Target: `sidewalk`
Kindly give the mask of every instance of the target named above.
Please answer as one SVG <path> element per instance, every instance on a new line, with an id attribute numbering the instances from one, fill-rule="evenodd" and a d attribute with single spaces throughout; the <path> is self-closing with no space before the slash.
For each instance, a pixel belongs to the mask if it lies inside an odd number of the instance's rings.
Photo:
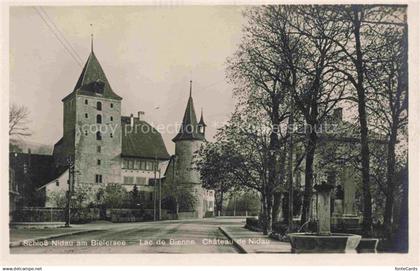
<path id="1" fill-rule="evenodd" d="M 243 225 L 230 225 L 228 226 L 219 227 L 219 228 L 227 238 L 233 242 L 233 243 L 241 253 L 291 253 L 291 247 L 289 242 L 283 242 L 272 239 L 266 236 L 259 232 L 254 232 L 244 228 Z"/>

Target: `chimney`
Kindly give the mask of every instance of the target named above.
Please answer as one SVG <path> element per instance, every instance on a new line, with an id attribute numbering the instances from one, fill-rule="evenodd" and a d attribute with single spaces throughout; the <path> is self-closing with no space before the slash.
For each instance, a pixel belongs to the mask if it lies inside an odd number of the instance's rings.
<path id="1" fill-rule="evenodd" d="M 145 112 L 143 111 L 138 111 L 138 117 L 139 121 L 145 121 L 144 116 L 145 116 Z"/>
<path id="2" fill-rule="evenodd" d="M 340 122 L 341 120 L 342 122 L 342 108 L 341 107 L 334 109 L 333 114 L 334 121 L 335 120 Z"/>
<path id="3" fill-rule="evenodd" d="M 130 116 L 130 126 L 133 127 L 134 125 L 134 118 L 132 113 Z"/>

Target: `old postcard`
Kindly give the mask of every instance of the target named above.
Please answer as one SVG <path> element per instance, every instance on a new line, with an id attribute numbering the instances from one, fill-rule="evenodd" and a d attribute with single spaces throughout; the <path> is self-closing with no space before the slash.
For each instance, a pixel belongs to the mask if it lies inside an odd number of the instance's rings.
<path id="1" fill-rule="evenodd" d="M 102 3 L 91 5 L 37 3 L 29 4 L 5 4 L 7 31 L 8 78 L 2 78 L 8 86 L 3 116 L 8 111 L 8 135 L 5 128 L 2 149 L 4 199 L 7 209 L 3 205 L 4 243 L 8 259 L 35 259 L 33 263 L 44 265 L 70 255 L 106 264 L 117 258 L 120 264 L 131 263 L 143 253 L 151 256 L 136 263 L 187 264 L 185 254 L 196 264 L 203 264 L 214 258 L 232 264 L 240 254 L 266 255 L 266 264 L 292 264 L 291 255 L 308 262 L 315 253 L 318 259 L 331 259 L 331 254 L 348 264 L 373 262 L 396 266 L 418 264 L 418 219 L 413 205 L 420 188 L 409 171 L 409 153 L 418 142 L 408 143 L 413 115 L 408 107 L 419 98 L 408 93 L 413 81 L 417 48 L 415 39 L 418 5 L 396 2 L 383 4 L 294 4 L 272 3 L 268 5 L 129 5 Z M 176 262 L 171 254 L 182 254 Z"/>

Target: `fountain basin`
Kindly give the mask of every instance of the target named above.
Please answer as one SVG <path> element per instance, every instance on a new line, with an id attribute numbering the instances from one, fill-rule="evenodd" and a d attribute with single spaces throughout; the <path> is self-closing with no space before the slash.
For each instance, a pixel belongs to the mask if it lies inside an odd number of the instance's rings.
<path id="1" fill-rule="evenodd" d="M 292 253 L 356 253 L 356 249 L 361 239 L 360 235 L 340 233 L 332 233 L 328 235 L 321 235 L 314 233 L 291 233 L 287 235 L 289 237 L 292 249 Z"/>
<path id="2" fill-rule="evenodd" d="M 357 248 L 356 248 L 358 253 L 376 253 L 377 245 L 378 245 L 379 239 L 375 238 L 362 238 L 360 242 Z"/>

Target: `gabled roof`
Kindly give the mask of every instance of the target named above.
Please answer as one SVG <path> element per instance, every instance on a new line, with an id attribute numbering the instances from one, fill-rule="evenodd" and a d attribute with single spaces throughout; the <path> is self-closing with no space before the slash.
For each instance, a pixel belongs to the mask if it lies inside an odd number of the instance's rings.
<path id="1" fill-rule="evenodd" d="M 192 91 L 192 86 L 190 85 L 190 95 L 188 100 L 183 119 L 180 129 L 177 135 L 172 139 L 174 142 L 182 140 L 205 140 L 205 138 L 203 134 L 199 132 L 199 130 L 196 115 L 195 113 L 193 101 L 191 93 Z M 190 84 L 193 83 L 190 80 Z"/>
<path id="2" fill-rule="evenodd" d="M 57 168 L 56 169 L 54 173 L 53 173 L 51 178 L 46 183 L 36 189 L 39 190 L 45 187 L 51 183 L 56 181 L 58 179 L 65 174 L 69 174 L 68 171 L 69 170 L 68 167 L 61 166 Z"/>
<path id="3" fill-rule="evenodd" d="M 143 120 L 139 120 L 139 118 L 133 117 L 133 127 L 130 127 L 130 117 L 123 116 L 121 117 L 122 139 L 122 147 L 121 156 L 126 157 L 136 157 L 152 159 L 168 160 L 170 157 L 168 153 L 162 137 L 160 133 L 156 130 L 149 124 Z"/>
<path id="4" fill-rule="evenodd" d="M 74 89 L 74 91 L 63 99 L 64 100 L 73 94 L 76 94 L 92 96 L 98 96 L 106 98 L 121 100 L 122 98 L 115 93 L 113 91 L 100 64 L 95 55 L 92 50 L 78 80 Z M 98 87 L 103 88 L 103 93 L 99 95 L 96 91 Z"/>

